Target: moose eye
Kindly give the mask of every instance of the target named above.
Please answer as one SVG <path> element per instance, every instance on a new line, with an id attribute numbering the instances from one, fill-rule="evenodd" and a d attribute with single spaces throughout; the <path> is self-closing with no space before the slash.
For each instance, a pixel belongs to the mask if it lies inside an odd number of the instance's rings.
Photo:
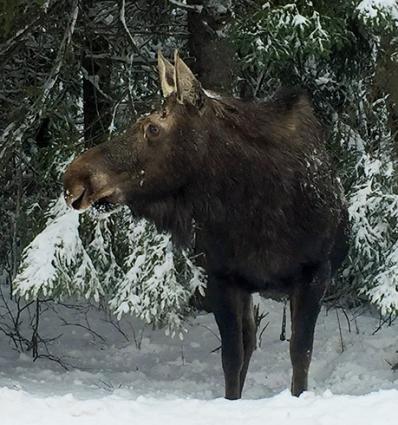
<path id="1" fill-rule="evenodd" d="M 153 136 L 157 136 L 159 133 L 160 132 L 159 127 L 153 124 L 149 124 L 147 128 L 147 131 L 148 135 Z"/>

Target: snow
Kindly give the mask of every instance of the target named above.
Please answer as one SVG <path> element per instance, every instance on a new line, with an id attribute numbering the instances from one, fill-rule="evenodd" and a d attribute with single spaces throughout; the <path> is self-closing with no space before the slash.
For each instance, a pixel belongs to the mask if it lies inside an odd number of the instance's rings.
<path id="1" fill-rule="evenodd" d="M 253 425 L 267 423 L 274 425 L 285 424 L 305 425 L 316 424 L 326 425 L 331 424 L 362 424 L 387 425 L 396 423 L 395 413 L 398 396 L 398 390 L 382 391 L 362 397 L 334 396 L 327 392 L 320 396 L 307 394 L 299 400 L 295 399 L 286 391 L 270 399 L 232 402 L 221 399 L 207 401 L 191 399 L 177 399 L 171 400 L 139 397 L 135 401 L 116 396 L 112 396 L 95 400 L 79 400 L 71 395 L 41 399 L 32 397 L 28 394 L 21 392 L 0 390 L 0 398 L 4 403 L 2 407 L 2 418 L 6 418 L 4 425 L 22 423 L 32 425 L 38 424 L 43 425 L 84 424 L 107 425 L 111 423 L 122 424 L 135 423 L 149 425 L 163 423 L 178 425 L 194 424 L 199 425 L 226 424 L 230 425 L 246 423 Z M 21 410 L 24 404 L 27 408 Z"/>
<path id="2" fill-rule="evenodd" d="M 357 7 L 358 12 L 370 18 L 376 18 L 379 12 L 383 12 L 388 15 L 395 20 L 398 20 L 398 5 L 397 0 L 362 0 Z"/>
<path id="3" fill-rule="evenodd" d="M 205 89 L 203 89 L 204 92 L 206 96 L 212 99 L 221 99 L 221 95 L 213 91 Z"/>
<path id="4" fill-rule="evenodd" d="M 298 13 L 294 16 L 293 21 L 293 25 L 296 26 L 300 26 L 307 25 L 309 20 L 300 14 Z"/>
<path id="5" fill-rule="evenodd" d="M 130 342 L 95 309 L 90 310 L 86 320 L 82 313 L 59 307 L 57 311 L 65 320 L 76 323 L 79 319 L 103 337 L 104 341 L 86 329 L 73 326 L 63 326 L 58 316 L 51 310 L 43 316 L 41 334 L 50 337 L 63 333 L 62 337 L 50 346 L 50 351 L 70 366 L 68 372 L 46 359 L 40 359 L 33 363 L 27 354 L 19 354 L 12 350 L 6 337 L 0 333 L 0 408 L 2 425 L 124 424 L 135 423 L 148 425 L 157 423 L 223 425 L 247 423 L 253 425 L 268 423 L 274 425 L 389 424 L 396 423 L 396 407 L 398 403 L 398 376 L 389 365 L 398 362 L 396 350 L 398 324 L 383 328 L 373 335 L 380 321 L 369 312 L 347 311 L 348 321 L 340 310 L 322 310 L 315 335 L 314 354 L 310 372 L 309 391 L 297 399 L 292 397 L 288 390 L 291 372 L 287 342 L 279 339 L 283 304 L 261 299 L 262 310 L 268 314 L 264 321 L 269 322 L 262 336 L 261 345 L 253 354 L 242 401 L 232 402 L 223 399 L 223 379 L 220 360 L 218 332 L 212 316 L 207 314 L 200 315 L 187 326 L 191 329 L 183 341 L 166 337 L 163 331 L 152 331 L 136 320 L 125 318 L 120 323 Z M 341 324 L 342 339 L 339 333 L 337 315 Z"/>

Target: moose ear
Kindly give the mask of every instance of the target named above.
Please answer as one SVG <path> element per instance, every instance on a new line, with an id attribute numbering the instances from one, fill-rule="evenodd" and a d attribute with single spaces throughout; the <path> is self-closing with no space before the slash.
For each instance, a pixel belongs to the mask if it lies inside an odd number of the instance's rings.
<path id="1" fill-rule="evenodd" d="M 189 68 L 179 56 L 178 51 L 179 50 L 175 50 L 174 60 L 176 89 L 177 95 L 177 99 L 179 103 L 189 103 L 196 107 L 200 109 L 203 104 L 204 99 L 205 95 L 200 83 Z"/>
<path id="2" fill-rule="evenodd" d="M 163 97 L 167 97 L 171 94 L 176 92 L 175 75 L 175 71 L 174 67 L 163 55 L 160 49 L 158 51 L 158 68 L 160 79 L 161 86 Z"/>

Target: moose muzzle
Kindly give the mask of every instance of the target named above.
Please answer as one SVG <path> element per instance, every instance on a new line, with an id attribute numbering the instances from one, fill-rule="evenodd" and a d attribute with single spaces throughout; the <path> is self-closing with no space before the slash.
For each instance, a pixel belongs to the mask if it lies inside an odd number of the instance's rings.
<path id="1" fill-rule="evenodd" d="M 89 208 L 96 202 L 107 201 L 112 203 L 120 201 L 118 194 L 117 176 L 107 170 L 105 166 L 100 150 L 96 147 L 85 152 L 71 163 L 66 170 L 64 177 L 64 197 L 67 205 L 77 210 L 83 210 Z"/>

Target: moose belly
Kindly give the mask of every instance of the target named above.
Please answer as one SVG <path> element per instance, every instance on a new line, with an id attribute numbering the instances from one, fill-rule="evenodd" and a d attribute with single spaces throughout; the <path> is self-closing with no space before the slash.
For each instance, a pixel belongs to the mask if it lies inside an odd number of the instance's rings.
<path id="1" fill-rule="evenodd" d="M 273 299 L 278 300 L 284 298 L 290 294 L 293 285 L 294 279 L 292 278 L 286 278 L 282 279 L 277 277 L 266 279 L 260 279 L 249 276 L 250 277 L 239 276 L 236 280 L 238 286 L 247 291 L 251 293 L 259 292 L 262 296 Z"/>
<path id="2" fill-rule="evenodd" d="M 210 244 L 206 250 L 206 267 L 209 273 L 222 276 L 230 276 L 235 284 L 250 292 L 260 292 L 271 298 L 278 298 L 289 294 L 296 279 L 307 269 L 325 260 L 327 250 L 319 241 L 313 241 L 310 247 L 300 246 L 292 246 L 292 249 L 281 249 L 276 245 L 264 244 L 260 246 L 250 246 L 244 245 L 234 246 L 220 242 Z"/>

